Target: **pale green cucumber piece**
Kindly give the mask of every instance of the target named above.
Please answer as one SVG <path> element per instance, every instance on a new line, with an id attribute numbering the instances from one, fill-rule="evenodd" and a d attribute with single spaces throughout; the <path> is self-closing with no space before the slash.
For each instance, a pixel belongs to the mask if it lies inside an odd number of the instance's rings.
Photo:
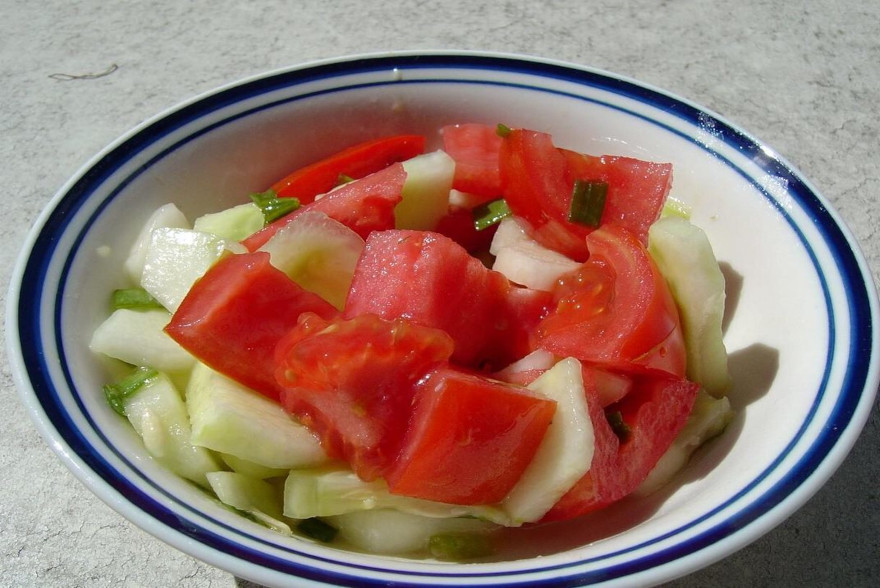
<path id="1" fill-rule="evenodd" d="M 287 476 L 289 470 L 285 468 L 272 468 L 246 460 L 230 454 L 219 453 L 219 456 L 223 461 L 231 470 L 248 477 L 264 480 L 272 478 L 279 478 Z"/>
<path id="2" fill-rule="evenodd" d="M 147 451 L 153 458 L 171 471 L 204 487 L 209 487 L 206 476 L 208 472 L 220 470 L 222 466 L 211 452 L 192 443 L 190 423 L 184 402 L 178 390 L 167 376 L 160 372 L 158 376 L 147 381 L 139 390 L 124 400 L 125 414 L 135 430 L 142 438 Z"/>
<path id="3" fill-rule="evenodd" d="M 139 233 L 124 264 L 125 273 L 131 279 L 134 284 L 141 284 L 146 254 L 151 238 L 152 230 L 159 228 L 178 228 L 187 229 L 192 227 L 187 218 L 172 202 L 158 208 L 146 221 Z"/>
<path id="4" fill-rule="evenodd" d="M 669 448 L 636 491 L 635 495 L 646 495 L 655 491 L 670 481 L 687 463 L 693 453 L 707 441 L 721 434 L 735 416 L 727 397 L 715 398 L 702 389 L 697 396 L 693 409 L 685 425 Z"/>
<path id="5" fill-rule="evenodd" d="M 468 516 L 505 524 L 509 521 L 507 515 L 494 506 L 474 506 L 456 505 L 391 494 L 384 480 L 379 479 L 368 482 L 362 480 L 351 470 L 346 467 L 331 464 L 323 467 L 291 470 L 285 484 L 284 513 L 287 517 L 299 519 L 330 516 L 365 510 L 388 508 L 432 518 L 450 518 Z"/>
<path id="6" fill-rule="evenodd" d="M 189 229 L 159 228 L 152 231 L 150 241 L 147 248 L 141 286 L 155 298 L 168 310 L 173 314 L 196 280 L 202 276 L 222 255 L 228 252 L 242 253 L 247 250 L 239 243 L 221 238 L 215 235 Z"/>
<path id="7" fill-rule="evenodd" d="M 292 534 L 290 526 L 282 520 L 282 496 L 280 488 L 257 478 L 251 478 L 236 472 L 217 471 L 207 473 L 207 481 L 219 500 L 223 503 L 249 515 L 259 522 L 275 531 L 288 535 Z"/>
<path id="8" fill-rule="evenodd" d="M 357 549 L 376 554 L 408 554 L 428 551 L 431 538 L 438 535 L 463 534 L 485 535 L 497 528 L 490 523 L 470 518 L 430 518 L 415 514 L 386 509 L 361 511 L 330 517 L 324 520 L 340 531 L 338 537 Z"/>
<path id="9" fill-rule="evenodd" d="M 177 374 L 192 369 L 196 360 L 163 330 L 170 320 L 171 316 L 165 309 L 136 310 L 118 309 L 111 314 L 93 333 L 89 346 L 91 350 L 136 366 L 150 366 L 160 371 Z"/>
<path id="10" fill-rule="evenodd" d="M 562 254 L 542 246 L 527 235 L 524 229 L 515 218 L 509 217 L 501 220 L 490 246 L 490 253 L 495 256 L 492 269 L 503 274 L 512 282 L 534 289 L 550 291 L 561 275 L 578 268 L 580 264 Z"/>
<path id="11" fill-rule="evenodd" d="M 407 174 L 402 193 L 402 201 L 394 208 L 395 227 L 399 229 L 426 230 L 433 230 L 440 218 L 446 215 L 449 209 L 449 196 L 453 180 L 455 168 L 454 160 L 442 150 L 420 155 L 403 162 L 404 169 Z"/>
<path id="12" fill-rule="evenodd" d="M 303 288 L 320 296 L 341 311 L 344 306 L 358 260 L 364 247 L 364 240 L 354 231 L 323 213 L 314 211 L 305 211 L 300 213 L 272 236 L 259 250 L 269 252 L 272 265 L 282 271 Z"/>
<path id="13" fill-rule="evenodd" d="M 232 207 L 218 212 L 205 214 L 195 219 L 193 226 L 193 230 L 212 234 L 231 241 L 241 241 L 263 227 L 265 223 L 265 218 L 260 208 L 255 203 L 251 202 Z"/>
<path id="14" fill-rule="evenodd" d="M 680 217 L 669 216 L 654 223 L 649 230 L 648 250 L 667 282 L 678 307 L 687 354 L 687 378 L 700 384 L 713 396 L 720 397 L 725 395 L 731 384 L 727 353 L 723 339 L 722 328 L 725 300 L 725 280 L 708 239 L 703 230 Z"/>
<path id="15" fill-rule="evenodd" d="M 220 453 L 227 454 L 270 468 L 283 469 L 313 466 L 328 460 L 316 437 L 307 429 L 295 420 L 276 402 L 231 380 L 201 363 L 197 363 L 193 370 L 186 393 L 186 401 L 192 427 L 194 443 Z"/>
<path id="16" fill-rule="evenodd" d="M 586 401 L 581 363 L 576 359 L 566 357 L 531 383 L 528 388 L 557 403 L 556 413 L 534 457 L 520 479 L 500 505 L 510 516 L 513 524 L 534 522 L 542 518 L 571 487 L 586 474 L 591 465 L 595 444 L 593 428 Z"/>

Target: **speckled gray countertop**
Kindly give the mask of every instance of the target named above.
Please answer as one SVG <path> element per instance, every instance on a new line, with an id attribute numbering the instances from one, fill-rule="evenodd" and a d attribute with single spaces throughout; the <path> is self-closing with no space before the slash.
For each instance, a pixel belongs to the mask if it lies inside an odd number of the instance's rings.
<path id="1" fill-rule="evenodd" d="M 184 99 L 242 77 L 306 61 L 355 53 L 404 49 L 472 49 L 511 52 L 561 59 L 609 70 L 653 84 L 705 106 L 755 134 L 797 166 L 835 206 L 859 240 L 875 276 L 880 275 L 880 121 L 880 3 L 851 0 L 717 2 L 709 0 L 626 1 L 550 0 L 487 2 L 448 0 L 444 2 L 325 0 L 246 2 L 239 0 L 118 3 L 91 0 L 27 2 L 0 2 L 0 181 L 2 205 L 0 268 L 5 285 L 25 234 L 53 193 L 90 157 L 129 128 Z M 39 436 L 16 394 L 4 350 L 0 370 L 0 573 L 1 586 L 236 586 L 236 578 L 180 553 L 139 530 L 93 496 L 65 468 Z M 675 586 L 874 586 L 880 577 L 880 501 L 878 495 L 880 432 L 876 407 L 859 442 L 833 478 L 806 506 L 762 539 L 721 562 L 671 584 Z"/>

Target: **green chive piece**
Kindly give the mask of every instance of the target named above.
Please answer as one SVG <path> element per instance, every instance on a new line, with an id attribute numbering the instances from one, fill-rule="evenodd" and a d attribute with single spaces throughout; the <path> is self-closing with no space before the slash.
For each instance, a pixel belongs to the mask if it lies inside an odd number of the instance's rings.
<path id="1" fill-rule="evenodd" d="M 571 222 L 595 228 L 599 226 L 605 205 L 608 186 L 606 182 L 589 181 L 578 179 L 574 184 L 568 220 Z"/>
<path id="2" fill-rule="evenodd" d="M 482 204 L 474 208 L 472 212 L 475 230 L 480 231 L 500 222 L 504 218 L 512 214 L 506 202 L 502 197 Z"/>
<path id="3" fill-rule="evenodd" d="M 496 133 L 499 137 L 506 138 L 511 132 L 511 128 L 499 122 L 496 128 Z"/>
<path id="4" fill-rule="evenodd" d="M 146 289 L 134 287 L 136 288 L 115 289 L 112 295 L 112 306 L 114 310 L 123 309 L 145 310 L 147 309 L 162 308 L 162 305 L 145 290 Z"/>
<path id="5" fill-rule="evenodd" d="M 461 533 L 442 533 L 431 536 L 429 540 L 429 551 L 431 556 L 439 560 L 454 561 L 463 561 L 491 555 L 493 551 L 489 538 L 481 534 Z"/>
<path id="6" fill-rule="evenodd" d="M 124 408 L 125 400 L 136 393 L 158 376 L 158 371 L 153 368 L 147 367 L 138 367 L 132 372 L 117 382 L 103 386 L 103 391 L 108 402 L 115 412 L 123 416 L 127 416 Z"/>
<path id="7" fill-rule="evenodd" d="M 337 179 L 337 184 L 335 185 L 339 186 L 355 181 L 355 178 L 352 177 L 342 173 L 340 173 Z"/>
<path id="8" fill-rule="evenodd" d="M 259 192 L 250 194 L 250 198 L 262 211 L 265 219 L 265 223 L 268 224 L 298 209 L 300 205 L 299 199 L 286 197 L 278 197 L 276 192 L 270 189 L 264 192 Z"/>
<path id="9" fill-rule="evenodd" d="M 333 541 L 337 534 L 338 530 L 320 518 L 308 518 L 299 522 L 297 526 L 298 531 L 309 537 L 325 543 L 329 543 Z"/>
<path id="10" fill-rule="evenodd" d="M 622 414 L 620 411 L 612 411 L 606 413 L 606 417 L 613 431 L 622 443 L 628 440 L 631 434 L 631 428 L 624 422 Z"/>

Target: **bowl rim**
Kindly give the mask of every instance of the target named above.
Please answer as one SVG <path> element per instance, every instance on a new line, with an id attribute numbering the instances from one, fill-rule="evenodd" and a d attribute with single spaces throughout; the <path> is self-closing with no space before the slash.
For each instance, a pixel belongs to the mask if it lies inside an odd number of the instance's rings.
<path id="1" fill-rule="evenodd" d="M 7 346 L 15 385 L 38 429 L 68 468 L 95 494 L 135 524 L 184 552 L 246 577 L 257 577 L 267 582 L 276 579 L 273 574 L 264 577 L 247 562 L 230 567 L 226 553 L 209 544 L 194 546 L 191 536 L 133 506 L 117 486 L 99 476 L 80 455 L 89 448 L 72 447 L 59 434 L 29 378 L 28 359 L 23 356 L 21 318 L 28 316 L 20 294 L 33 257 L 36 242 L 72 190 L 104 172 L 110 156 L 125 157 L 140 147 L 139 141 L 153 142 L 147 136 L 188 117 L 199 118 L 207 105 L 233 103 L 255 90 L 286 80 L 293 86 L 312 76 L 331 77 L 363 70 L 373 72 L 393 65 L 397 68 L 488 68 L 514 73 L 560 76 L 576 80 L 601 80 L 610 90 L 639 99 L 661 100 L 680 105 L 682 117 L 709 117 L 724 140 L 746 147 L 762 164 L 792 178 L 802 198 L 809 198 L 824 229 L 823 237 L 834 241 L 836 253 L 843 254 L 842 270 L 861 287 L 848 301 L 854 315 L 870 319 L 868 324 L 851 325 L 859 352 L 869 359 L 853 384 L 860 392 L 852 394 L 834 431 L 829 433 L 821 455 L 813 455 L 809 464 L 784 489 L 776 492 L 773 504 L 762 503 L 759 512 L 751 512 L 745 524 L 715 529 L 715 533 L 702 537 L 697 548 L 640 570 L 624 570 L 619 577 L 646 577 L 663 565 L 665 572 L 655 580 L 670 579 L 709 564 L 737 550 L 773 528 L 800 507 L 831 477 L 855 442 L 870 413 L 880 379 L 877 292 L 866 263 L 852 234 L 827 201 L 797 170 L 765 144 L 714 112 L 649 84 L 603 70 L 562 61 L 516 54 L 475 51 L 405 51 L 358 54 L 314 61 L 270 71 L 234 81 L 181 102 L 161 112 L 129 130 L 90 159 L 60 188 L 37 218 L 16 261 L 7 299 L 6 319 Z M 321 570 L 312 577 L 317 580 L 339 580 L 339 576 Z"/>

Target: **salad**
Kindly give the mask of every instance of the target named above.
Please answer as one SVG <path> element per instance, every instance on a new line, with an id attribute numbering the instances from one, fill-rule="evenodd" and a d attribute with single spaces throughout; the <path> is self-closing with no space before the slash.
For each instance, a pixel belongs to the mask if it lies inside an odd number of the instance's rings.
<path id="1" fill-rule="evenodd" d="M 689 221 L 687 207 L 671 198 L 673 166 L 619 156 L 592 156 L 556 146 L 551 135 L 533 130 L 469 123 L 441 128 L 442 148 L 426 153 L 426 136 L 390 136 L 359 144 L 296 171 L 239 205 L 190 220 L 172 202 L 158 208 L 144 224 L 122 269 L 110 316 L 93 333 L 90 348 L 126 368 L 126 375 L 103 387 L 110 406 L 129 421 L 151 456 L 174 473 L 209 491 L 222 504 L 275 531 L 371 552 L 462 560 L 488 556 L 497 530 L 568 520 L 595 512 L 633 494 L 650 492 L 667 482 L 701 444 L 722 431 L 733 414 L 725 395 L 730 383 L 721 328 L 724 305 L 724 279 L 705 233 Z"/>

